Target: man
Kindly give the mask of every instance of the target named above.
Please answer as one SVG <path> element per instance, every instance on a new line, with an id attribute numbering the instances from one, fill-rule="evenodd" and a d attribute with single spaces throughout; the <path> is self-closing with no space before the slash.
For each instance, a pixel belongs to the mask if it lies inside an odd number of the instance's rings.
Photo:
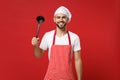
<path id="1" fill-rule="evenodd" d="M 46 74 L 44 80 L 75 80 L 72 70 L 72 55 L 74 54 L 76 72 L 77 74 L 77 79 L 80 80 L 81 80 L 82 68 L 82 62 L 80 56 L 80 52 L 81 48 L 80 45 L 80 41 L 78 35 L 72 32 L 67 30 L 67 23 L 69 23 L 71 19 L 71 14 L 69 10 L 66 7 L 62 6 L 55 11 L 54 16 L 54 22 L 56 25 L 56 29 L 48 32 L 46 32 L 41 41 L 40 45 L 39 47 L 39 42 L 40 42 L 39 38 L 33 37 L 32 40 L 32 44 L 34 47 L 34 54 L 38 59 L 45 51 L 45 50 L 49 49 L 48 55 L 49 61 L 48 69 Z"/>

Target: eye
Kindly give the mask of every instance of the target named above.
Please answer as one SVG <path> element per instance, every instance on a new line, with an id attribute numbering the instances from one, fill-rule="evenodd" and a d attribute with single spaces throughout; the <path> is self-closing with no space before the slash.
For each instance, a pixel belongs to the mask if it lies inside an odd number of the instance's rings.
<path id="1" fill-rule="evenodd" d="M 66 19 L 68 17 L 64 16 L 63 15 L 62 19 Z"/>
<path id="2" fill-rule="evenodd" d="M 57 16 L 54 18 L 59 19 L 67 19 L 67 17 L 65 16 Z"/>

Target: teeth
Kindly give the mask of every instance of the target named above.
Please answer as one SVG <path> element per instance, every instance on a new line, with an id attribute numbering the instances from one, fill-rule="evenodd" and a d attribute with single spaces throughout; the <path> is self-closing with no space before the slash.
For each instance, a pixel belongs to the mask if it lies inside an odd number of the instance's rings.
<path id="1" fill-rule="evenodd" d="M 64 23 L 59 23 L 62 24 Z"/>
<path id="2" fill-rule="evenodd" d="M 63 24 L 61 21 L 59 24 Z"/>

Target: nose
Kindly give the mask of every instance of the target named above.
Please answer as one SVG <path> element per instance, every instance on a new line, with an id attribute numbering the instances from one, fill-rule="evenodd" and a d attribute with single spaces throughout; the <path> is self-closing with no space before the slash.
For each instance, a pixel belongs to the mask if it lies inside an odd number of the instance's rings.
<path id="1" fill-rule="evenodd" d="M 62 21 L 63 21 L 63 18 L 61 16 L 59 20 Z"/>

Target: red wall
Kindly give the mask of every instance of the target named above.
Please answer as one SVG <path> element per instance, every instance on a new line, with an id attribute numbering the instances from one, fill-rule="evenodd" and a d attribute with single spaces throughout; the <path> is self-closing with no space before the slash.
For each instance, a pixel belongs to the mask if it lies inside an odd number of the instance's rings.
<path id="1" fill-rule="evenodd" d="M 51 1 L 47 0 L 1 0 L 0 3 L 0 53 L 0 80 L 43 80 L 44 75 L 48 65 L 47 52 L 40 59 L 36 59 L 33 54 L 33 47 L 31 44 L 31 40 L 34 35 L 35 37 L 35 33 L 37 28 L 37 23 L 35 19 L 37 15 L 42 15 L 45 17 L 45 21 L 42 25 L 41 30 L 39 37 L 41 38 L 45 32 L 55 28 L 55 26 L 53 22 L 53 15 L 56 8 L 62 5 L 63 5 L 69 8 L 73 16 L 72 19 L 71 23 L 68 24 L 68 29 L 76 33 L 80 36 L 82 51 L 81 55 L 83 62 L 83 80 L 120 80 L 120 62 L 119 55 L 120 57 L 119 42 L 120 38 L 119 37 L 119 31 L 120 27 L 119 20 L 120 19 L 119 12 L 120 8 L 119 0 L 68 0 L 61 0 L 55 0 Z"/>

